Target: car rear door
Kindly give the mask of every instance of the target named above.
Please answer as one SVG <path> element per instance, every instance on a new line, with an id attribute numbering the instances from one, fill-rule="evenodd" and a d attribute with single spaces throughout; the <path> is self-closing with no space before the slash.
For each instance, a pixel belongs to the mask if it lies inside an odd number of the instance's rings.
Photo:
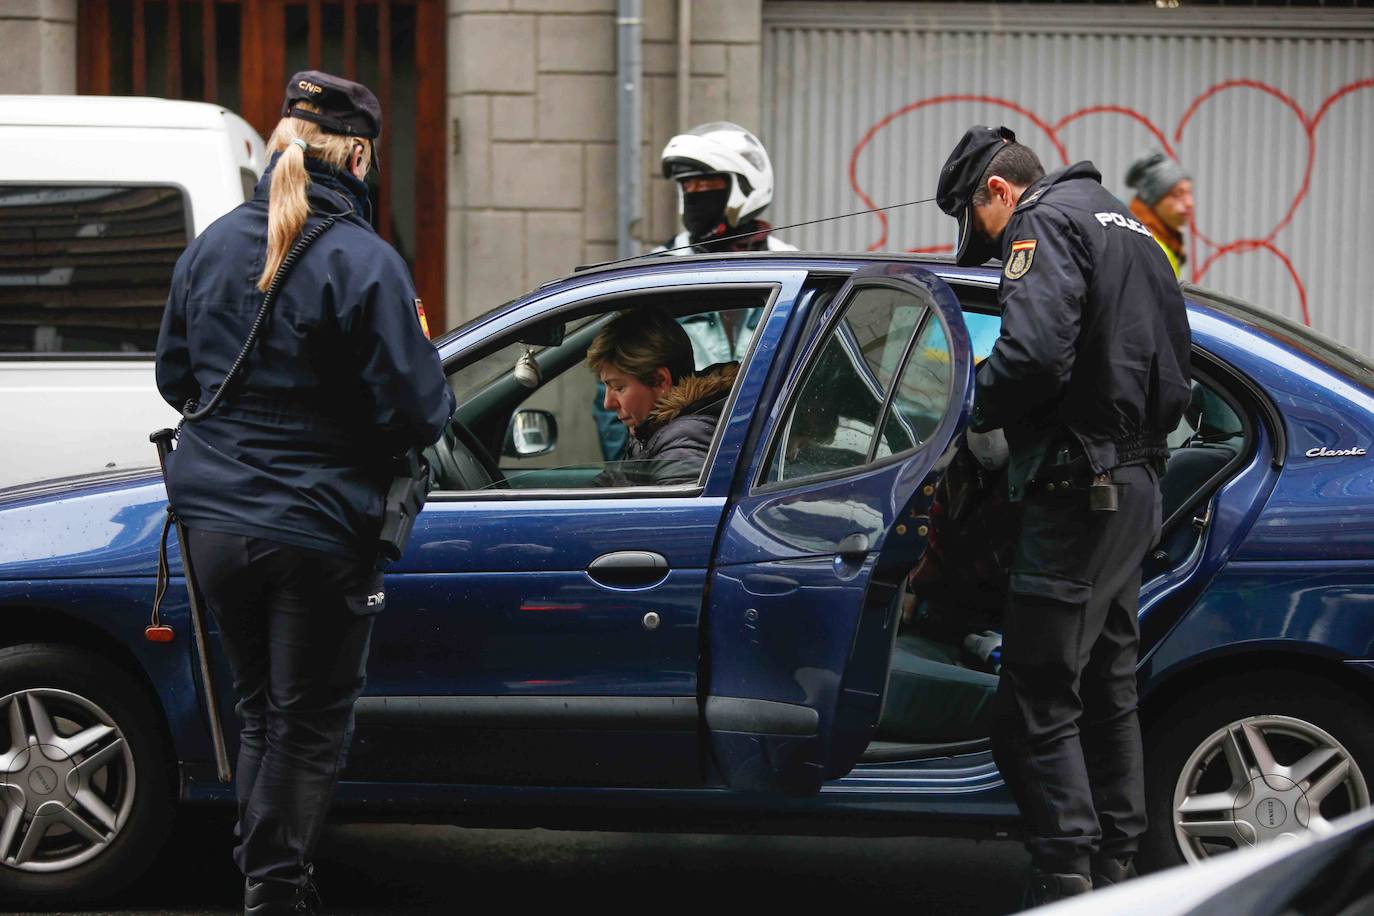
<path id="1" fill-rule="evenodd" d="M 973 364 L 958 300 L 948 286 L 929 271 L 906 264 L 878 264 L 857 271 L 813 323 L 772 409 L 756 411 L 752 460 L 741 464 L 711 573 L 703 671 L 704 717 L 711 755 L 721 781 L 737 789 L 809 792 L 854 766 L 878 723 L 898 616 L 902 581 L 925 548 L 933 487 L 971 408 Z"/>

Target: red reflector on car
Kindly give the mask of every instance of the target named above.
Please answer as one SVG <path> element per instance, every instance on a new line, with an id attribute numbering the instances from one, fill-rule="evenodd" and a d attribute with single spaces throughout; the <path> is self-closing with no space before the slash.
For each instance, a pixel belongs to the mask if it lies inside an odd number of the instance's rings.
<path id="1" fill-rule="evenodd" d="M 149 641 L 159 643 L 168 643 L 174 640 L 174 630 L 169 626 L 164 625 L 154 626 L 150 625 L 145 628 L 145 638 Z"/>

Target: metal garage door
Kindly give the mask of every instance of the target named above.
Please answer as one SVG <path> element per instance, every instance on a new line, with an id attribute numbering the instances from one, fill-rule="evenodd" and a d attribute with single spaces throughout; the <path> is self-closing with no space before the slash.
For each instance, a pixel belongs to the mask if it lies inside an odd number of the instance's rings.
<path id="1" fill-rule="evenodd" d="M 1374 353 L 1374 76 L 1374 22 L 1366 11 L 1210 8 L 1204 11 L 1153 8 L 778 2 L 764 4 L 764 117 L 760 127 L 779 177 L 771 221 L 783 224 L 933 196 L 940 164 L 965 127 L 973 123 L 1006 124 L 1038 152 L 1049 170 L 1084 158 L 1096 162 L 1109 189 L 1128 200 L 1123 174 L 1135 155 L 1152 145 L 1173 152 L 1196 177 L 1197 215 L 1184 277 L 1284 312 L 1368 353 Z M 804 248 L 948 251 L 954 224 L 930 204 L 785 231 L 782 236 Z"/>

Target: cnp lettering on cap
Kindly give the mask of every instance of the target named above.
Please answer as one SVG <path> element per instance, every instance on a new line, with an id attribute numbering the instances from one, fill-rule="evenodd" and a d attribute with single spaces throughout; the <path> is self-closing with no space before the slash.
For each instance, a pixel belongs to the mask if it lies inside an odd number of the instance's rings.
<path id="1" fill-rule="evenodd" d="M 323 87 L 306 80 L 300 80 L 297 85 L 301 90 L 315 94 L 320 94 L 324 92 Z"/>

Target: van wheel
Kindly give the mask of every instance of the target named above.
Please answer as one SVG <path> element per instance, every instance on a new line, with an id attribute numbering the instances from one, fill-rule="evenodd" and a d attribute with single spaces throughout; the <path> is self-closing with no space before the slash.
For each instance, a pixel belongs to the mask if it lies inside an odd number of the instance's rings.
<path id="1" fill-rule="evenodd" d="M 173 795 L 167 759 L 154 711 L 138 685 L 121 670 L 89 652 L 69 647 L 31 644 L 0 649 L 0 900 L 58 909 L 113 894 L 140 875 L 160 851 L 173 819 Z"/>
<path id="2" fill-rule="evenodd" d="M 1325 831 L 1333 818 L 1370 805 L 1370 781 L 1374 776 L 1374 719 L 1369 706 L 1332 684 L 1312 677 L 1272 671 L 1221 679 L 1179 702 L 1158 718 L 1147 739 L 1146 784 L 1149 825 L 1139 857 L 1142 870 L 1155 870 L 1312 831 Z"/>

